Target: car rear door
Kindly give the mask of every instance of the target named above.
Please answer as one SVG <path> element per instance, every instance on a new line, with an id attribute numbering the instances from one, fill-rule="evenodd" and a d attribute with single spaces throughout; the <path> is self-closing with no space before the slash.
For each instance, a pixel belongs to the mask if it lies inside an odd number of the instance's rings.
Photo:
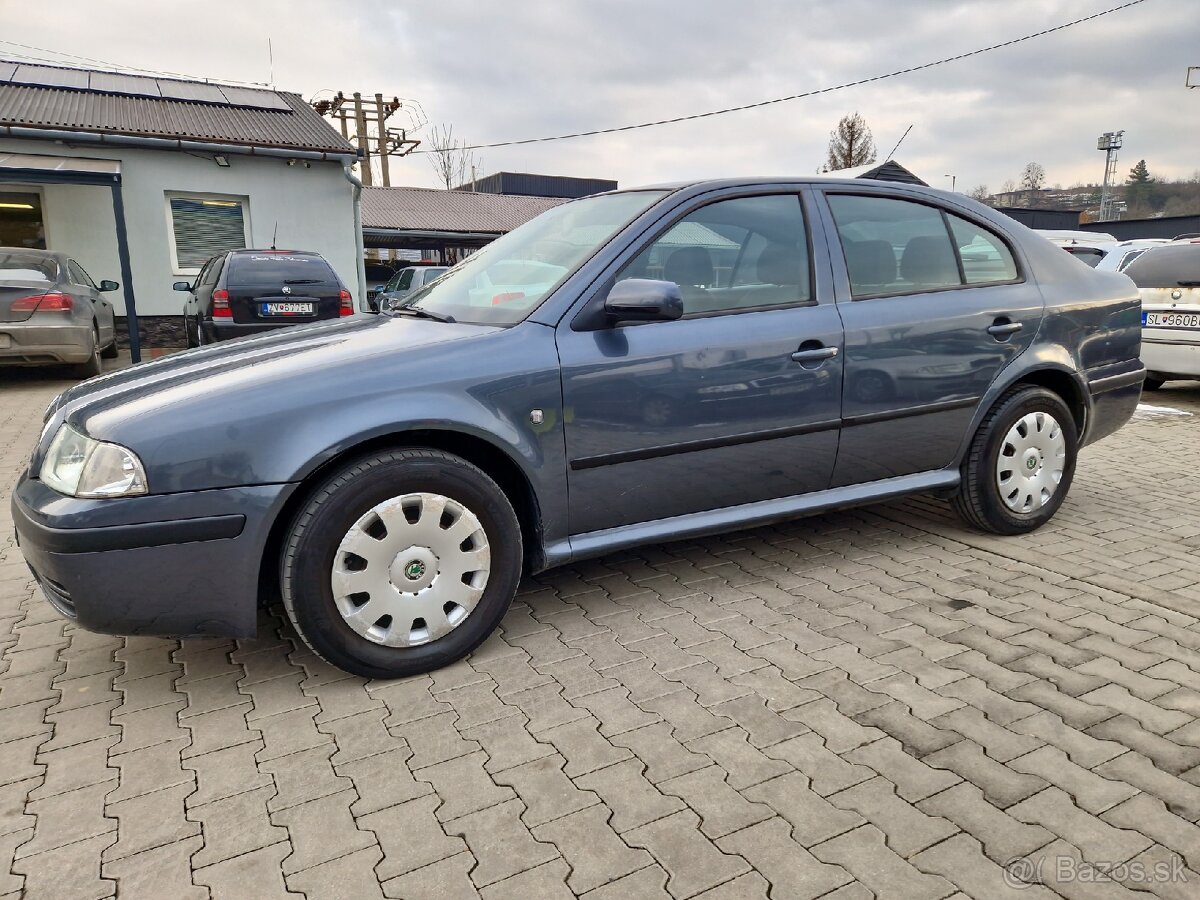
<path id="1" fill-rule="evenodd" d="M 841 326 L 823 265 L 813 265 L 814 251 L 800 192 L 788 191 L 726 197 L 692 204 L 659 234 L 632 247 L 616 260 L 579 316 L 564 318 L 557 331 L 562 376 L 569 493 L 569 528 L 575 535 L 642 522 L 822 490 L 828 486 L 836 455 L 841 397 Z M 603 316 L 602 301 L 613 284 L 626 278 L 647 278 L 677 282 L 684 297 L 684 319 L 616 325 Z"/>
<path id="2" fill-rule="evenodd" d="M 232 253 L 226 265 L 225 288 L 228 292 L 233 321 L 238 324 L 263 324 L 284 325 L 339 317 L 341 284 L 327 262 L 317 254 L 270 250 Z"/>
<path id="3" fill-rule="evenodd" d="M 835 263 L 839 310 L 845 327 L 843 430 L 832 486 L 843 486 L 943 468 L 953 462 L 984 394 L 1006 364 L 1028 347 L 1038 329 L 1044 305 L 1038 286 L 1025 278 L 1011 245 L 994 228 L 962 211 L 943 208 L 933 200 L 878 188 L 830 187 L 817 192 L 826 200 L 820 205 Z"/>

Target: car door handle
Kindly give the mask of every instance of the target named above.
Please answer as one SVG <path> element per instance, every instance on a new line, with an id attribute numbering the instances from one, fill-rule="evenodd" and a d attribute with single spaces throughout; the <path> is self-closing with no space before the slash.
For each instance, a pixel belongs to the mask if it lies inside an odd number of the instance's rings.
<path id="1" fill-rule="evenodd" d="M 790 355 L 791 360 L 801 363 L 810 362 L 818 362 L 835 358 L 839 355 L 839 349 L 836 347 L 821 347 L 819 348 L 798 350 Z"/>
<path id="2" fill-rule="evenodd" d="M 997 338 L 1005 338 L 1023 330 L 1023 324 L 1019 322 L 998 321 L 987 328 L 988 333 Z"/>

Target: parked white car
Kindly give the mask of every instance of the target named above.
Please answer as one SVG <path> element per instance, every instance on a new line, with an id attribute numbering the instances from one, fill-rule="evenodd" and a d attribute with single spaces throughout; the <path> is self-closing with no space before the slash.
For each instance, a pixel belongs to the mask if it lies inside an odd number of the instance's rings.
<path id="1" fill-rule="evenodd" d="M 1102 271 L 1122 271 L 1143 253 L 1152 248 L 1170 243 L 1170 239 L 1137 239 L 1118 242 L 1113 248 L 1102 248 L 1108 250 L 1103 258 L 1096 264 L 1095 268 Z"/>
<path id="2" fill-rule="evenodd" d="M 1165 381 L 1179 379 L 1200 379 L 1200 242 L 1176 242 L 1147 250 L 1129 265 L 1124 272 L 1139 287 L 1142 303 L 1142 360 L 1147 370 L 1144 389 L 1157 390 Z"/>
<path id="3" fill-rule="evenodd" d="M 1040 234 L 1089 266 L 1095 268 L 1119 243 L 1112 234 L 1086 231 L 1034 229 Z"/>

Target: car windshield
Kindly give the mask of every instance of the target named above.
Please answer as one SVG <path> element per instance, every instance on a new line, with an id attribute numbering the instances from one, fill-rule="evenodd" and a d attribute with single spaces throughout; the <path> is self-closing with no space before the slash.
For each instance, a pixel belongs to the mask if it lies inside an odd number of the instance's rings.
<path id="1" fill-rule="evenodd" d="M 288 284 L 337 284 L 337 279 L 327 262 L 322 257 L 314 255 L 285 253 L 244 253 L 232 255 L 226 281 L 238 287 L 264 287 Z"/>
<path id="2" fill-rule="evenodd" d="M 1158 246 L 1143 253 L 1123 270 L 1139 288 L 1171 288 L 1181 286 L 1200 286 L 1200 243 Z"/>
<path id="3" fill-rule="evenodd" d="M 0 250 L 0 281 L 47 282 L 56 281 L 58 268 L 56 261 L 51 257 L 26 253 L 5 253 Z"/>
<path id="4" fill-rule="evenodd" d="M 547 211 L 468 257 L 437 280 L 405 298 L 399 309 L 411 307 L 464 323 L 510 325 L 523 320 L 563 281 L 626 224 L 666 194 L 661 191 L 632 191 L 606 194 L 562 204 Z"/>

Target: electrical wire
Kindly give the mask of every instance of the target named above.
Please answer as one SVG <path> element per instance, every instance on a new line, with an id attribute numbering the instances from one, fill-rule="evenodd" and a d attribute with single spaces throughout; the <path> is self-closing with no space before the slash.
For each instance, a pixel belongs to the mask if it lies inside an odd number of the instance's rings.
<path id="1" fill-rule="evenodd" d="M 1130 0 L 1123 4 L 1052 27 L 1009 40 L 936 60 L 886 73 L 783 97 L 764 100 L 727 108 L 633 124 L 543 137 L 466 145 L 454 149 L 463 151 L 498 148 L 573 139 L 608 134 L 619 133 L 724 115 L 812 97 L 843 90 L 929 69 L 1015 45 L 1064 30 L 1141 4 L 1147 0 Z M 437 153 L 441 150 L 415 150 L 414 154 Z"/>

